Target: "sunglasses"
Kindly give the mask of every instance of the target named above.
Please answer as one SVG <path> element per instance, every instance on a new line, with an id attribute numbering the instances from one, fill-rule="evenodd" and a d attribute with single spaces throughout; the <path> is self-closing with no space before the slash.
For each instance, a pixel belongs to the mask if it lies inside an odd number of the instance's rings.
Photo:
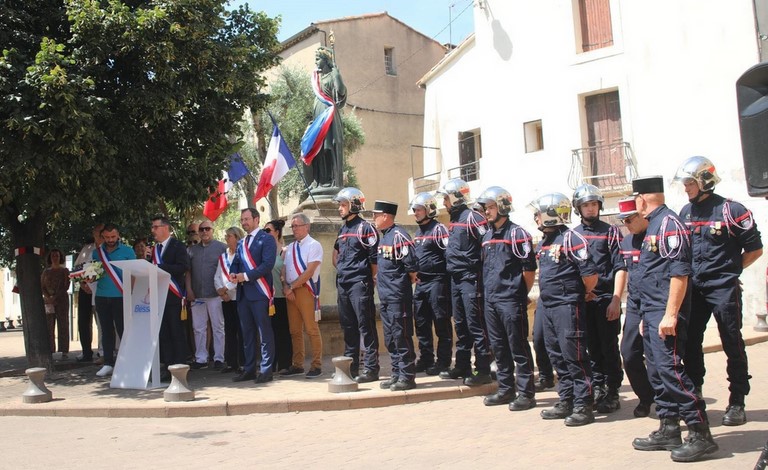
<path id="1" fill-rule="evenodd" d="M 212 229 L 212 227 L 201 227 L 200 226 L 199 231 L 211 231 Z"/>
<path id="2" fill-rule="evenodd" d="M 197 233 L 198 232 L 193 230 L 189 230 L 185 233 L 187 233 L 187 235 L 193 235 Z"/>
<path id="3" fill-rule="evenodd" d="M 268 227 L 263 229 L 265 231 L 263 232 L 270 233 L 272 232 L 272 229 Z"/>

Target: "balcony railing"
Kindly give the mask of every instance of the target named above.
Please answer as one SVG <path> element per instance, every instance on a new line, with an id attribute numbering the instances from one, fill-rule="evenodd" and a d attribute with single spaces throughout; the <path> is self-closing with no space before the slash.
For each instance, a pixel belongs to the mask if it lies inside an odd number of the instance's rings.
<path id="1" fill-rule="evenodd" d="M 628 193 L 631 189 L 631 181 L 637 177 L 637 166 L 631 146 L 627 141 L 613 144 L 576 149 L 572 150 L 572 164 L 568 179 L 569 186 L 573 189 L 584 183 L 593 184 L 605 192 Z"/>
<path id="2" fill-rule="evenodd" d="M 474 161 L 469 163 L 456 167 L 448 169 L 448 178 L 451 179 L 456 178 L 460 178 L 466 182 L 474 181 L 479 179 L 479 161 Z"/>

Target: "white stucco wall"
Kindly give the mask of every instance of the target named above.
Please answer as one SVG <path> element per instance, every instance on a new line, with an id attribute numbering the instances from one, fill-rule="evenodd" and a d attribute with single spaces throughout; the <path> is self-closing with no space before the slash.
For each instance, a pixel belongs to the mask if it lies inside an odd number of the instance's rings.
<path id="1" fill-rule="evenodd" d="M 531 215 L 525 206 L 538 195 L 557 190 L 571 196 L 567 178 L 571 163 L 571 149 L 586 147 L 581 95 L 619 90 L 623 139 L 633 147 L 640 175 L 661 174 L 670 182 L 679 164 L 690 155 L 703 155 L 712 159 L 723 182 L 716 188 L 719 194 L 741 201 L 753 210 L 764 235 L 768 230 L 768 202 L 748 197 L 745 185 L 736 105 L 735 82 L 742 73 L 759 61 L 751 0 L 611 1 L 614 46 L 586 53 L 577 53 L 577 0 L 515 0 L 487 0 L 475 3 L 475 42 L 463 45 L 454 55 L 421 80 L 426 84 L 424 145 L 441 147 L 443 170 L 458 166 L 458 132 L 481 128 L 483 157 L 480 163 L 480 180 L 471 185 L 474 196 L 487 186 L 500 185 L 512 192 L 515 210 L 511 218 L 534 231 Z M 765 281 L 766 255 L 743 274 L 745 312 L 748 317 L 765 310 Z M 544 150 L 525 154 L 523 123 L 542 120 Z M 667 191 L 668 205 L 678 211 L 686 201 L 682 189 L 671 185 Z M 425 173 L 436 171 L 426 161 Z"/>

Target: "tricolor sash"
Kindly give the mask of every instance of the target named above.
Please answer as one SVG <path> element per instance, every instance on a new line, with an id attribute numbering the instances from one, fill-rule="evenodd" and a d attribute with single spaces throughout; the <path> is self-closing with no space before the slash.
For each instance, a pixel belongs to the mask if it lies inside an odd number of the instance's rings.
<path id="1" fill-rule="evenodd" d="M 97 254 L 104 268 L 113 282 L 122 295 L 123 291 L 122 279 L 118 275 L 114 267 L 111 265 L 109 256 L 107 252 L 103 249 L 103 246 L 98 246 Z"/>
<path id="2" fill-rule="evenodd" d="M 301 256 L 299 241 L 295 241 L 293 244 L 293 262 L 294 268 L 299 275 L 300 276 L 306 271 L 307 267 Z M 310 276 L 308 281 L 305 285 L 311 292 L 315 299 L 315 316 L 318 317 L 320 312 L 320 303 L 319 299 L 320 291 L 320 279 L 316 282 L 314 281 L 312 276 Z"/>
<path id="3" fill-rule="evenodd" d="M 231 263 L 226 250 L 219 258 L 219 263 L 222 271 L 222 275 L 224 279 L 225 284 L 231 282 L 229 278 Z"/>
<path id="4" fill-rule="evenodd" d="M 250 270 L 254 270 L 258 267 L 250 252 L 250 245 L 252 244 L 255 237 L 251 236 L 247 247 L 244 240 L 240 242 L 241 258 L 246 266 Z M 270 316 L 274 314 L 273 293 L 273 289 L 266 280 L 265 277 L 260 277 L 255 282 L 264 295 L 269 299 L 269 312 Z"/>
<path id="5" fill-rule="evenodd" d="M 171 276 L 169 284 L 169 290 L 175 295 L 180 298 L 183 298 L 184 296 L 180 287 L 175 280 Z M 160 249 L 158 249 L 158 245 L 155 245 L 152 250 L 152 258 L 153 264 L 157 265 L 162 264 L 162 254 Z"/>

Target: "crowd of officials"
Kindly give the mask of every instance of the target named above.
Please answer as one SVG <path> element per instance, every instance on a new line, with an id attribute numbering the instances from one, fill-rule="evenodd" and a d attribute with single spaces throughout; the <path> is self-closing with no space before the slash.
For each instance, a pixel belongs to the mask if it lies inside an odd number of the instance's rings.
<path id="1" fill-rule="evenodd" d="M 498 391 L 484 398 L 485 406 L 506 405 L 511 412 L 536 408 L 536 393 L 557 386 L 560 401 L 539 413 L 543 419 L 562 419 L 567 427 L 592 424 L 595 413 L 611 413 L 621 407 L 618 392 L 625 375 L 639 400 L 633 416 L 647 417 L 654 405 L 660 428 L 631 443 L 637 450 L 669 450 L 674 461 L 694 461 L 716 451 L 703 401 L 704 366 L 702 343 L 709 317 L 715 317 L 726 357 L 730 396 L 722 424 L 734 427 L 746 423 L 745 399 L 750 390 L 746 351 L 742 335 L 740 272 L 762 255 L 762 241 L 750 210 L 713 192 L 720 179 L 711 160 L 695 156 L 684 161 L 674 178 L 683 186 L 690 202 L 677 214 L 665 205 L 663 177 L 655 176 L 632 180 L 633 195 L 618 202 L 618 217 L 625 229 L 601 220 L 604 197 L 595 185 L 581 184 L 570 198 L 560 193 L 544 194 L 530 204 L 541 237 L 537 246 L 531 234 L 510 219 L 513 199 L 507 190 L 494 185 L 472 200 L 467 182 L 452 178 L 437 193 L 419 193 L 410 204 L 418 227 L 413 237 L 395 222 L 397 203 L 375 201 L 372 223 L 362 218 L 366 197 L 356 188 L 343 188 L 335 197 L 342 222 L 331 256 L 336 272 L 337 304 L 345 354 L 352 359 L 351 374 L 360 383 L 380 381 L 379 342 L 375 319 L 374 286 L 378 293 L 380 317 L 392 369 L 379 387 L 393 391 L 415 389 L 417 372 L 476 386 L 498 381 Z M 187 362 L 190 353 L 181 311 L 185 302 L 194 330 L 192 369 L 210 367 L 236 373 L 234 381 L 270 382 L 275 375 L 304 375 L 309 379 L 322 376 L 319 293 L 323 246 L 310 236 L 310 219 L 300 212 L 287 217 L 295 240 L 283 247 L 283 220 L 270 221 L 261 229 L 258 210 L 242 210 L 240 226 L 226 229 L 225 243 L 214 240 L 211 221 L 192 227 L 200 242 L 187 246 L 172 237 L 170 223 L 164 216 L 152 220 L 153 246 L 137 253 L 122 244 L 117 227 L 109 223 L 95 228 L 96 243 L 85 246 L 78 259 L 102 260 L 108 273 L 95 284 L 81 285 L 79 319 L 85 361 L 91 359 L 90 315 L 87 311 L 92 293 L 103 337 L 104 365 L 97 374 L 107 377 L 114 366 L 115 335 L 123 334 L 120 273 L 108 261 L 144 257 L 172 275 L 160 333 L 161 362 L 165 365 Z M 538 289 L 531 349 L 527 310 L 538 271 Z M 304 367 L 304 333 L 309 337 L 313 355 L 307 372 Z M 440 202 L 451 220 L 447 226 L 437 220 Z M 572 211 L 581 218 L 581 224 L 569 229 Z M 685 422 L 689 434 L 683 440 L 679 421 Z"/>

